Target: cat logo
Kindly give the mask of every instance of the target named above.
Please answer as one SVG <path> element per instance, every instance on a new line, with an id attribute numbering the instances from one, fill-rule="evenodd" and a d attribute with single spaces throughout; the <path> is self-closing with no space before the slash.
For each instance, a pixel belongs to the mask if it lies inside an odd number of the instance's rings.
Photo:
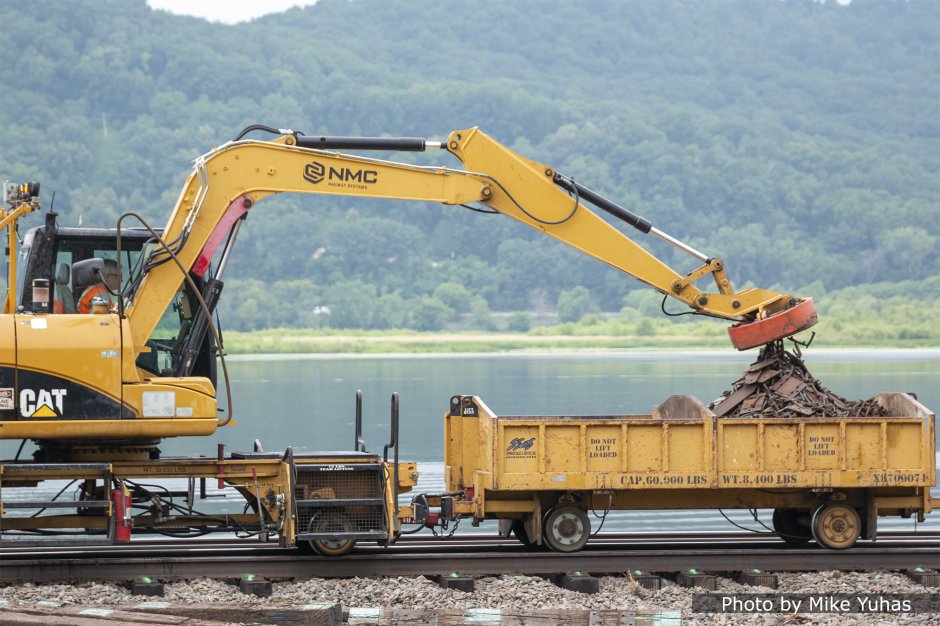
<path id="1" fill-rule="evenodd" d="M 19 398 L 21 416 L 28 418 L 50 418 L 61 417 L 64 411 L 63 406 L 63 400 L 67 393 L 67 389 L 42 389 L 37 391 L 30 389 L 21 389 Z"/>

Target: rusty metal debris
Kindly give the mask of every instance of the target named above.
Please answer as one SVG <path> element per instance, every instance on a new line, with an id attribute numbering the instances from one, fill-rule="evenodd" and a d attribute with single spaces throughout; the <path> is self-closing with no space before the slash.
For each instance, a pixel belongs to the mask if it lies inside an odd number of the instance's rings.
<path id="1" fill-rule="evenodd" d="M 817 417 L 864 417 L 887 416 L 885 410 L 874 399 L 850 401 L 825 388 L 812 376 L 799 356 L 784 349 L 783 341 L 776 341 L 764 346 L 755 362 L 746 369 L 744 375 L 732 384 L 732 388 L 710 404 L 709 408 L 719 417 L 790 418 Z"/>

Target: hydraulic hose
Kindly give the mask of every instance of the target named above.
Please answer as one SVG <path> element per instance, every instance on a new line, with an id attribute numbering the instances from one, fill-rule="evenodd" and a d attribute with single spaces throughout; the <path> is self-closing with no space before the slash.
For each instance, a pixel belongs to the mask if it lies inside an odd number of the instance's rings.
<path id="1" fill-rule="evenodd" d="M 208 325 L 218 348 L 218 353 L 225 383 L 228 415 L 218 423 L 217 427 L 223 427 L 230 423 L 234 414 L 230 381 L 224 356 L 224 352 L 221 347 L 221 338 L 213 321 L 211 313 L 197 286 L 174 252 L 163 239 L 149 224 L 142 216 L 134 212 L 125 212 L 119 218 L 117 224 L 117 245 L 118 267 L 119 274 L 121 269 L 121 224 L 125 217 L 132 217 L 138 220 L 150 233 L 163 248 L 180 270 L 185 280 L 190 287 L 208 321 Z M 119 298 L 118 303 L 120 319 L 124 319 L 124 305 L 123 298 Z M 123 346 L 123 334 L 120 340 Z"/>

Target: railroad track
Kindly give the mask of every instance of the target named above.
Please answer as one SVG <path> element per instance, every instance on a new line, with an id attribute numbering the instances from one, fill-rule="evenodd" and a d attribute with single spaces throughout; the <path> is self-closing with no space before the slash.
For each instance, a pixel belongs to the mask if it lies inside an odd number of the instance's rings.
<path id="1" fill-rule="evenodd" d="M 84 554 L 98 556 L 144 552 L 165 552 L 169 550 L 194 551 L 212 551 L 238 549 L 253 550 L 269 550 L 280 554 L 284 551 L 275 545 L 260 543 L 256 538 L 237 538 L 221 535 L 185 539 L 137 535 L 130 544 L 114 544 L 89 540 L 64 544 L 48 540 L 0 541 L 0 559 L 7 559 L 17 555 L 43 557 L 67 554 Z M 745 547 L 756 544 L 766 544 L 788 549 L 774 534 L 733 531 L 700 531 L 696 532 L 638 532 L 604 533 L 592 537 L 588 549 L 604 545 L 620 546 L 627 548 L 634 546 L 675 546 L 688 543 Z M 425 534 L 400 537 L 392 549 L 407 550 L 434 548 L 465 549 L 498 547 L 519 550 L 518 540 L 480 533 L 441 538 Z M 940 531 L 888 531 L 880 533 L 877 545 L 923 544 L 940 546 Z M 359 544 L 357 551 L 386 551 L 382 547 Z M 872 543 L 862 541 L 859 546 Z"/>
<path id="2" fill-rule="evenodd" d="M 227 539 L 203 541 L 143 540 L 120 546 L 3 546 L 0 550 L 0 583 L 74 581 L 120 581 L 146 576 L 162 580 L 208 577 L 213 578 L 235 578 L 249 574 L 265 578 L 358 577 L 435 575 L 554 574 L 578 571 L 596 574 L 621 573 L 637 569 L 649 572 L 676 572 L 693 568 L 713 572 L 728 572 L 759 568 L 766 571 L 901 570 L 935 566 L 940 558 L 940 533 L 884 533 L 877 542 L 861 542 L 848 551 L 831 551 L 812 546 L 794 548 L 772 538 L 746 533 L 693 533 L 664 535 L 646 533 L 606 534 L 595 537 L 585 550 L 571 555 L 527 549 L 514 540 L 479 535 L 444 540 L 422 537 L 406 537 L 389 549 L 366 545 L 343 557 L 331 558 L 307 555 L 250 540 Z"/>

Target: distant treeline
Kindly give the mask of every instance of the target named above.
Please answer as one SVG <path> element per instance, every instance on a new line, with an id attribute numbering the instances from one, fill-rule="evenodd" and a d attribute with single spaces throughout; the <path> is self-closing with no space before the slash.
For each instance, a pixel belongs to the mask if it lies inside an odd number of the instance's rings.
<path id="1" fill-rule="evenodd" d="M 449 130 L 476 125 L 529 158 L 550 164 L 710 255 L 725 258 L 732 282 L 815 296 L 832 316 L 899 315 L 896 305 L 936 331 L 936 307 L 937 292 L 916 288 L 940 273 L 940 115 L 940 12 L 933 1 L 776 2 L 462 1 L 321 0 L 314 5 L 231 27 L 153 11 L 141 0 L 37 0 L 0 4 L 0 80 L 0 178 L 42 181 L 47 207 L 53 191 L 62 223 L 111 226 L 122 211 L 139 211 L 158 225 L 167 219 L 193 159 L 254 123 L 324 134 L 444 137 Z M 659 296 L 616 271 L 506 219 L 449 207 L 401 202 L 283 196 L 266 200 L 252 210 L 229 269 L 221 314 L 227 328 L 246 330 L 276 327 L 524 329 L 547 311 L 562 321 L 625 308 L 660 318 Z M 696 262 L 664 244 L 649 242 L 650 249 L 683 273 Z M 405 156 L 410 162 L 441 163 L 439 154 Z"/>

